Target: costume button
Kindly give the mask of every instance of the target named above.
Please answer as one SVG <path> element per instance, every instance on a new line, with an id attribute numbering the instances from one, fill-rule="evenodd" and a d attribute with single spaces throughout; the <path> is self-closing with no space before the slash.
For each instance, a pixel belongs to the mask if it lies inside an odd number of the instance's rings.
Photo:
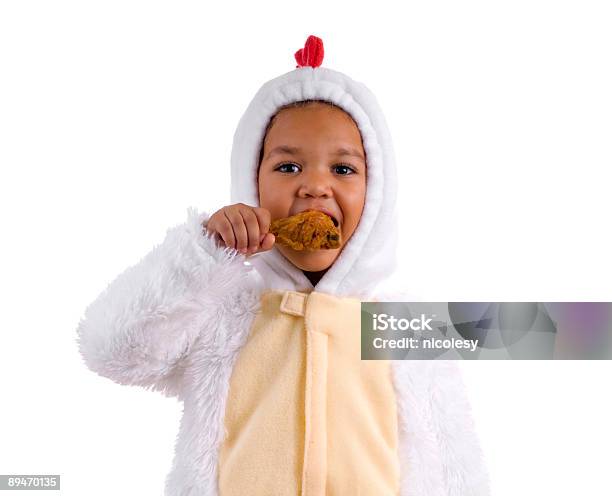
<path id="1" fill-rule="evenodd" d="M 305 314 L 305 309 L 307 294 L 291 291 L 286 291 L 283 295 L 280 307 L 280 311 L 289 314 L 303 317 Z"/>

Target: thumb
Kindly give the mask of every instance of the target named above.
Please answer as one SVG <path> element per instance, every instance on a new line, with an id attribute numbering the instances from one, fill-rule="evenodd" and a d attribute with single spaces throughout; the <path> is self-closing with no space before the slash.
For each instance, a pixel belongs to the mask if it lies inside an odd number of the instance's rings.
<path id="1" fill-rule="evenodd" d="M 265 251 L 269 250 L 274 246 L 275 240 L 276 239 L 274 234 L 270 233 L 266 233 L 261 244 L 260 251 Z"/>

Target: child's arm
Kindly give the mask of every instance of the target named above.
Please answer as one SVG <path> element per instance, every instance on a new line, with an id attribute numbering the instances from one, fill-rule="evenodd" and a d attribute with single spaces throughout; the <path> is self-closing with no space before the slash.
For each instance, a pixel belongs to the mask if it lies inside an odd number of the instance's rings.
<path id="1" fill-rule="evenodd" d="M 88 306 L 77 330 L 79 349 L 87 366 L 96 373 L 122 384 L 137 385 L 172 396 L 178 395 L 181 388 L 184 360 L 192 348 L 207 319 L 214 318 L 216 305 L 231 292 L 242 286 L 250 268 L 243 264 L 244 258 L 233 249 L 218 247 L 213 236 L 202 229 L 209 219 L 208 214 L 189 209 L 187 222 L 168 230 L 165 239 L 139 262 L 122 273 Z"/>

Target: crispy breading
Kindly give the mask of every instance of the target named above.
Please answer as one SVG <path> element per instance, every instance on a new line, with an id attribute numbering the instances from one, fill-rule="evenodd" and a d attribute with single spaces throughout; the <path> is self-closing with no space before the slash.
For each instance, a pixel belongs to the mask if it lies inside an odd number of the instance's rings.
<path id="1" fill-rule="evenodd" d="M 271 223 L 270 230 L 276 237 L 276 242 L 282 245 L 287 246 L 295 250 L 304 250 L 335 249 L 340 247 L 341 236 L 331 217 L 319 211 L 313 210 L 308 210 L 289 217 L 275 220 Z"/>

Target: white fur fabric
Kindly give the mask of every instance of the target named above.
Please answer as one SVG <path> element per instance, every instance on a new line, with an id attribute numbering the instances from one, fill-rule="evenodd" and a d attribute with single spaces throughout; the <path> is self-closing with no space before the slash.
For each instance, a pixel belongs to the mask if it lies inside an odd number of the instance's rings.
<path id="1" fill-rule="evenodd" d="M 405 360 L 392 362 L 392 370 L 398 403 L 399 448 L 401 474 L 401 496 L 486 496 L 490 494 L 490 488 L 488 472 L 472 418 L 466 392 L 457 363 L 451 360 Z"/>

